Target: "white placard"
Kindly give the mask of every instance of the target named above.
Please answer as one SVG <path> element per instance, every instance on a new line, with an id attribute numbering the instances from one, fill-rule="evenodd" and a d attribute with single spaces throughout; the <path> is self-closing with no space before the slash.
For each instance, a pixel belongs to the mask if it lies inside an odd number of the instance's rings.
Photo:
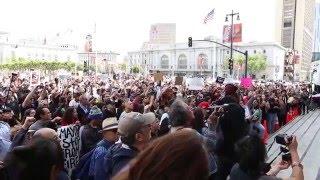
<path id="1" fill-rule="evenodd" d="M 78 163 L 80 154 L 80 140 L 79 129 L 79 125 L 70 125 L 68 126 L 62 126 L 62 127 L 58 129 L 58 133 L 59 137 L 61 140 L 61 145 L 64 155 L 64 166 L 65 168 L 68 172 L 68 174 L 71 174 L 72 170 L 75 168 Z"/>
<path id="2" fill-rule="evenodd" d="M 193 78 L 187 78 L 186 81 L 187 88 L 190 90 L 202 90 L 204 87 L 204 79 L 202 78 L 195 77 Z"/>

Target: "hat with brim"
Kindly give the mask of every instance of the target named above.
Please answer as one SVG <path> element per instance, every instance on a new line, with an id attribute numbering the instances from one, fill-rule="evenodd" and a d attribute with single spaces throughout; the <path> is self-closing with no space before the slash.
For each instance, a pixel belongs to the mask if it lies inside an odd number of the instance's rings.
<path id="1" fill-rule="evenodd" d="M 151 124 L 155 122 L 156 120 L 155 114 L 153 113 L 152 112 L 143 114 L 135 112 L 131 112 L 131 113 L 126 114 L 126 116 L 119 120 L 118 133 L 121 135 L 119 136 L 127 137 L 136 133 L 141 129 L 146 126 Z"/>
<path id="2" fill-rule="evenodd" d="M 115 129 L 118 129 L 118 123 L 116 117 L 112 117 L 110 118 L 106 118 L 102 123 L 102 130 L 99 131 L 101 132 Z"/>

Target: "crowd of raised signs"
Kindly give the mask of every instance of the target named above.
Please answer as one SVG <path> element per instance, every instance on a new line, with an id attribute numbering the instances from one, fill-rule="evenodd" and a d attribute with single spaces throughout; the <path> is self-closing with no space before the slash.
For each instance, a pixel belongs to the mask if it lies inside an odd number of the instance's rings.
<path id="1" fill-rule="evenodd" d="M 292 167 L 291 179 L 303 179 L 303 171 L 297 150 L 298 143 L 294 135 L 286 145 L 291 154 L 291 160 L 280 160 L 270 166 L 266 165 L 266 151 L 265 142 L 269 135 L 299 115 L 303 115 L 316 108 L 316 103 L 311 97 L 313 87 L 309 84 L 291 84 L 271 82 L 267 83 L 236 83 L 224 83 L 222 78 L 213 81 L 205 78 L 157 77 L 150 75 L 140 77 L 123 74 L 104 79 L 75 77 L 62 81 L 58 79 L 34 85 L 14 74 L 2 79 L 0 97 L 0 179 L 28 179 L 32 180 L 57 179 L 193 179 L 277 179 L 277 172 Z"/>

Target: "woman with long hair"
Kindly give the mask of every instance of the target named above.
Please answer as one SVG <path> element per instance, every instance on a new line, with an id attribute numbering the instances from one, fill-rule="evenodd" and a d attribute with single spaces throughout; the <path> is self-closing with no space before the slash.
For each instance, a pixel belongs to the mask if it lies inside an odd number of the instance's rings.
<path id="1" fill-rule="evenodd" d="M 234 144 L 239 140 L 248 134 L 249 128 L 248 124 L 245 120 L 245 112 L 243 108 L 238 104 L 233 103 L 224 105 L 221 109 L 221 114 L 218 119 L 217 130 L 217 140 L 215 152 L 217 156 L 217 162 L 218 170 L 216 174 L 215 173 L 215 178 L 219 180 L 225 180 L 229 174 L 233 166 L 238 160 L 235 154 Z"/>
<path id="2" fill-rule="evenodd" d="M 142 180 L 146 179 L 151 180 L 160 180 L 164 179 L 169 180 L 183 179 L 194 180 L 204 180 L 209 178 L 208 156 L 204 146 L 202 138 L 196 131 L 189 129 L 183 129 L 175 133 L 169 134 L 158 139 L 157 139 L 152 143 L 134 159 L 130 163 L 127 168 L 122 171 L 112 179 L 117 180 Z"/>
<path id="3" fill-rule="evenodd" d="M 276 176 L 281 170 L 288 169 L 291 164 L 292 170 L 291 176 L 282 179 L 289 179 L 300 180 L 304 179 L 303 171 L 303 167 L 300 163 L 298 151 L 297 152 L 298 143 L 295 136 L 292 136 L 292 140 L 286 145 L 291 155 L 291 161 L 287 161 L 281 160 L 270 167 L 265 163 L 266 159 L 266 148 L 264 144 L 257 135 L 249 135 L 244 137 L 235 144 L 236 153 L 239 158 L 238 163 L 234 165 L 231 171 L 230 176 L 230 180 L 244 180 L 242 179 L 251 180 L 259 180 L 263 179 L 274 180 L 280 180 Z"/>
<path id="4" fill-rule="evenodd" d="M 71 107 L 67 108 L 67 109 L 64 114 L 61 122 L 61 125 L 64 126 L 70 125 L 76 123 L 78 121 L 77 112 L 75 108 L 74 107 Z"/>
<path id="5" fill-rule="evenodd" d="M 194 113 L 194 117 L 195 117 L 191 123 L 193 129 L 194 129 L 199 133 L 203 135 L 203 128 L 205 128 L 204 113 L 202 109 L 198 107 L 198 108 L 195 109 L 193 113 Z"/>

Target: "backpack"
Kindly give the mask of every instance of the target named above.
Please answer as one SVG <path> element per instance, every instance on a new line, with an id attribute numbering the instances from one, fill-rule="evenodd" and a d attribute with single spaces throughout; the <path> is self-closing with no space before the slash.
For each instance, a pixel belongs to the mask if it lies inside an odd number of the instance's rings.
<path id="1" fill-rule="evenodd" d="M 74 180 L 92 180 L 93 178 L 93 177 L 89 175 L 90 164 L 91 162 L 91 158 L 96 148 L 95 148 L 90 151 L 82 156 L 79 160 L 78 164 L 74 170 L 73 169 L 71 179 Z M 105 143 L 99 143 L 95 146 L 98 147 L 105 147 Z"/>

